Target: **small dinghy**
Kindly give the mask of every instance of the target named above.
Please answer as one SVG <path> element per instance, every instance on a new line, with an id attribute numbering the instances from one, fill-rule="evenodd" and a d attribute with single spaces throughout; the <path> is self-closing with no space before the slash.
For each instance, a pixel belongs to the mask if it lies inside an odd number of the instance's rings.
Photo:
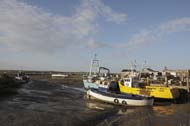
<path id="1" fill-rule="evenodd" d="M 154 98 L 153 97 L 137 95 L 129 94 L 120 94 L 112 93 L 107 91 L 103 91 L 96 89 L 89 89 L 87 92 L 87 97 L 90 99 L 92 97 L 101 101 L 102 101 L 106 102 L 120 105 L 133 106 L 152 106 L 154 101 Z"/>

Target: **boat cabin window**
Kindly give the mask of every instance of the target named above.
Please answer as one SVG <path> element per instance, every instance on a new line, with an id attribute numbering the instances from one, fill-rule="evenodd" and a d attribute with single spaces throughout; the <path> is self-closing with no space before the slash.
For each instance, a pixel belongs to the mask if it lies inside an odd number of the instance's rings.
<path id="1" fill-rule="evenodd" d="M 124 79 L 124 81 L 129 82 L 130 82 L 130 79 Z"/>

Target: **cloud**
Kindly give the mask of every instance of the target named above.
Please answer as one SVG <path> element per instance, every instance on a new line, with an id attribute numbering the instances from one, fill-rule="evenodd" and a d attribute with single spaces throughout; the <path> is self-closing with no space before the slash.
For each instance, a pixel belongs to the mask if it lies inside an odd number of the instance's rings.
<path id="1" fill-rule="evenodd" d="M 5 45 L 10 48 L 19 51 L 31 51 L 48 53 L 55 52 L 58 50 L 60 50 L 80 44 L 86 46 L 89 42 L 89 38 L 93 39 L 93 35 L 98 32 L 98 25 L 97 18 L 103 16 L 106 21 L 110 21 L 116 23 L 121 23 L 127 21 L 127 15 L 118 13 L 114 11 L 109 7 L 104 4 L 101 0 L 82 0 L 81 4 L 77 7 L 74 14 L 70 16 L 57 15 L 49 12 L 47 12 L 40 8 L 17 0 L 1 0 L 0 3 L 0 46 Z M 91 41 L 91 46 L 95 46 L 95 42 L 94 45 Z"/>
<path id="2" fill-rule="evenodd" d="M 190 17 L 184 17 L 184 18 L 172 20 L 167 22 L 160 25 L 159 27 L 162 32 L 172 33 L 175 32 L 179 32 L 190 31 Z"/>
<path id="3" fill-rule="evenodd" d="M 182 18 L 171 20 L 167 22 L 161 24 L 156 27 L 152 28 L 153 29 L 144 30 L 138 33 L 131 37 L 127 43 L 122 45 L 124 47 L 128 49 L 129 50 L 133 50 L 141 47 L 144 46 L 148 45 L 152 43 L 158 42 L 159 39 L 165 37 L 167 35 L 171 34 L 175 32 L 189 32 L 190 30 L 190 17 L 186 17 Z"/>
<path id="4" fill-rule="evenodd" d="M 87 49 L 88 48 L 95 49 L 100 48 L 104 48 L 111 47 L 111 46 L 104 43 L 93 41 L 95 40 L 89 40 L 86 44 Z"/>
<path id="5" fill-rule="evenodd" d="M 144 45 L 144 44 L 148 44 L 153 42 L 156 41 L 157 37 L 153 32 L 154 31 L 144 31 L 146 30 L 139 32 L 141 33 L 136 34 L 128 41 L 127 45 L 126 45 L 129 50 L 133 50 L 138 48 Z"/>
<path id="6" fill-rule="evenodd" d="M 98 14 L 104 16 L 107 21 L 114 22 L 118 24 L 127 22 L 128 18 L 127 14 L 122 13 L 118 13 L 114 11 L 108 6 L 107 6 L 102 2 L 100 1 L 102 0 L 85 0 L 87 1 L 91 1 L 91 3 L 94 8 Z"/>

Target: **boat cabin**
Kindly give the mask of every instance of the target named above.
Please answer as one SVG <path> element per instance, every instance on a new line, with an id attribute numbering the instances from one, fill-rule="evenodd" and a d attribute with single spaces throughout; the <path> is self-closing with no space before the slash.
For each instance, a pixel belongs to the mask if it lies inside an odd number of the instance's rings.
<path id="1" fill-rule="evenodd" d="M 121 80 L 121 84 L 125 85 L 123 86 L 132 87 L 144 87 L 145 86 L 142 82 L 141 83 L 137 77 L 127 77 L 129 78 L 124 78 Z"/>

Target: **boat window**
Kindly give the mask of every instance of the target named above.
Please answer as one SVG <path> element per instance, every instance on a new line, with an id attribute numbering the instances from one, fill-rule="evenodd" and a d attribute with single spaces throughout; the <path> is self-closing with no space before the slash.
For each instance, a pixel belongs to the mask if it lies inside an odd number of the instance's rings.
<path id="1" fill-rule="evenodd" d="M 124 79 L 124 81 L 130 82 L 130 79 Z"/>

